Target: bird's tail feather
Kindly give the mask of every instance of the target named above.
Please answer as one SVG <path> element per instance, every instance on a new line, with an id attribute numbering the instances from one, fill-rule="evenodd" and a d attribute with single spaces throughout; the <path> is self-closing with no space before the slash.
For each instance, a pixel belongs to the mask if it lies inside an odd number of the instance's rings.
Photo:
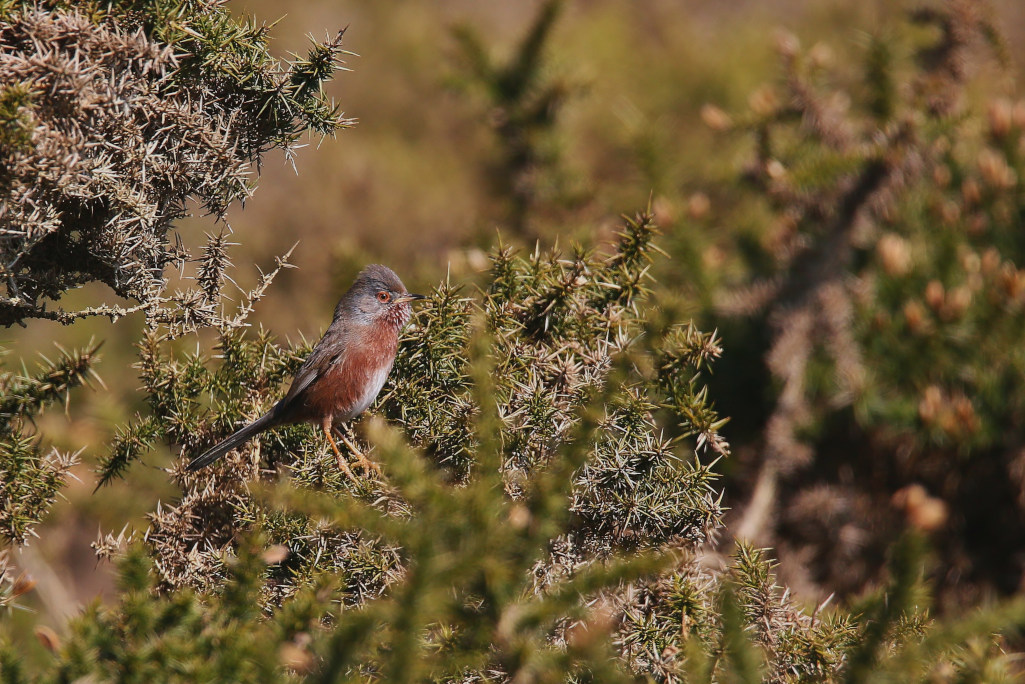
<path id="1" fill-rule="evenodd" d="M 187 471 L 196 471 L 211 464 L 233 449 L 239 446 L 257 434 L 274 426 L 276 421 L 272 410 L 234 433 L 191 461 L 187 467 Z"/>

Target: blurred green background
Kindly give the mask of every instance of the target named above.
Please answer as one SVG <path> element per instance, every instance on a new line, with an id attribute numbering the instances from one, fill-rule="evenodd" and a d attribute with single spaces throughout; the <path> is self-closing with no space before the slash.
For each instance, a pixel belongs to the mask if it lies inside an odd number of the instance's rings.
<path id="1" fill-rule="evenodd" d="M 272 24 L 272 51 L 279 55 L 304 51 L 309 33 L 321 38 L 345 25 L 350 70 L 335 77 L 330 92 L 358 125 L 333 139 L 311 140 L 292 162 L 275 152 L 265 158 L 252 199 L 228 214 L 235 237 L 235 279 L 245 289 L 297 241 L 293 268 L 280 276 L 251 319 L 280 337 L 317 337 L 327 324 L 337 298 L 364 264 L 381 261 L 397 270 L 411 291 L 423 291 L 445 278 L 469 282 L 489 264 L 484 253 L 498 241 L 521 246 L 581 243 L 599 248 L 613 237 L 621 214 L 652 206 L 673 259 L 655 267 L 659 280 L 672 286 L 685 310 L 699 315 L 713 286 L 746 276 L 737 252 L 743 237 L 764 229 L 758 216 L 730 216 L 730 223 L 709 219 L 730 199 L 715 190 L 749 161 L 754 143 L 749 137 L 715 135 L 709 102 L 727 111 L 743 110 L 760 85 L 781 78 L 775 46 L 784 29 L 842 74 L 847 63 L 853 74 L 868 37 L 884 30 L 902 8 L 895 2 L 740 0 L 729 2 L 579 0 L 567 3 L 555 26 L 542 73 L 560 96 L 554 125 L 538 139 L 539 169 L 518 180 L 532 186 L 529 218 L 518 230 L 495 176 L 507 151 L 500 142 L 501 119 L 473 72 L 456 36 L 459 27 L 476 34 L 498 62 L 512 55 L 542 3 L 449 1 L 418 3 L 397 0 L 272 2 L 230 2 L 235 11 Z M 117 532 L 127 519 L 144 531 L 146 512 L 177 495 L 162 469 L 171 455 L 160 451 L 119 482 L 94 494 L 92 466 L 118 424 L 140 408 L 132 362 L 142 322 L 130 319 L 116 325 L 92 320 L 65 327 L 41 321 L 0 334 L 9 364 L 50 353 L 54 341 L 71 348 L 94 338 L 106 340 L 99 370 L 108 388 L 76 389 L 68 415 L 53 411 L 41 420 L 40 430 L 61 449 L 83 450 L 76 481 L 18 562 L 40 581 L 38 609 L 55 616 L 72 612 L 83 602 L 110 595 L 110 568 L 96 565 L 90 546 L 99 530 Z M 1011 93 L 1025 63 L 1020 48 L 1025 37 L 1025 3 L 1001 0 L 994 5 L 1012 52 L 1009 71 L 983 71 L 973 90 Z M 194 217 L 178 227 L 185 244 L 201 245 L 204 232 L 223 229 L 208 218 Z M 86 288 L 70 300 L 85 302 L 106 296 L 100 289 Z M 733 404 L 727 412 L 741 428 L 751 420 Z"/>

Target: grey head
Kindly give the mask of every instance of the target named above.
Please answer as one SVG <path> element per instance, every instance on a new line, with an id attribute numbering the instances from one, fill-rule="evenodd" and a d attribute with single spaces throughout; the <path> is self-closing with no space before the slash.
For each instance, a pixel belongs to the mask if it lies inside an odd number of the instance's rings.
<path id="1" fill-rule="evenodd" d="M 336 308 L 334 315 L 336 321 L 342 316 L 349 322 L 356 322 L 366 325 L 382 322 L 388 322 L 398 330 L 407 322 L 411 314 L 409 302 L 424 299 L 423 295 L 409 293 L 397 275 L 387 267 L 376 263 L 364 268 L 358 275 L 350 289 L 343 295 Z"/>

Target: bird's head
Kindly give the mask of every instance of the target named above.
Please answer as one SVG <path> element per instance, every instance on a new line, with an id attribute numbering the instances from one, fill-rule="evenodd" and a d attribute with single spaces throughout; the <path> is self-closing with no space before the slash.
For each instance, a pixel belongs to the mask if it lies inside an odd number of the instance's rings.
<path id="1" fill-rule="evenodd" d="M 346 316 L 356 320 L 365 325 L 387 324 L 397 332 L 407 323 L 412 313 L 410 302 L 425 299 L 423 295 L 409 293 L 397 275 L 390 269 L 382 265 L 374 264 L 363 269 L 339 303 L 334 315 L 336 320 L 341 316 Z"/>

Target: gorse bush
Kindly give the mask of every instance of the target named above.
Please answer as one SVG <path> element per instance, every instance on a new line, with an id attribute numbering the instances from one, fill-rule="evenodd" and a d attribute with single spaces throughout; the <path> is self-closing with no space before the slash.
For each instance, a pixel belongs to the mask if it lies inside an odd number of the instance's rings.
<path id="1" fill-rule="evenodd" d="M 822 44 L 803 51 L 795 35 L 780 37 L 781 77 L 752 94 L 749 111 L 730 116 L 710 108 L 705 119 L 751 136 L 753 154 L 740 175 L 708 192 L 722 200 L 706 221 L 736 225 L 729 267 L 697 276 L 709 304 L 705 320 L 736 342 L 712 389 L 728 412 L 753 395 L 771 397 L 767 404 L 749 409 L 734 440 L 765 455 L 763 461 L 739 463 L 733 495 L 748 499 L 738 530 L 746 538 L 783 546 L 790 581 L 808 589 L 857 591 L 880 570 L 884 549 L 899 535 L 907 512 L 945 531 L 939 543 L 948 575 L 939 578 L 944 594 L 966 580 L 1007 593 L 1020 588 L 1021 563 L 1013 554 L 1025 520 L 1020 447 L 1023 301 L 1021 220 L 1025 105 L 997 97 L 979 104 L 970 89 L 973 75 L 999 69 L 1006 50 L 983 2 L 957 2 L 912 12 L 862 41 L 859 63 L 839 63 Z"/>
<path id="2" fill-rule="evenodd" d="M 471 477 L 478 458 L 480 431 L 474 427 L 481 409 L 468 372 L 474 319 L 480 318 L 491 338 L 489 400 L 497 403 L 503 459 L 499 465 L 506 492 L 515 499 L 536 471 L 548 468 L 592 396 L 605 385 L 615 357 L 634 348 L 649 350 L 646 374 L 623 383 L 610 405 L 591 459 L 574 474 L 574 532 L 563 543 L 563 562 L 570 565 L 584 554 L 654 546 L 674 540 L 704 541 L 720 521 L 709 464 L 677 456 L 677 440 L 664 436 L 656 411 L 672 416 L 675 434 L 695 437 L 710 461 L 728 451 L 717 430 L 722 424 L 704 398 L 696 377 L 720 351 L 713 336 L 677 327 L 642 329 L 651 322 L 642 305 L 649 289 L 645 276 L 653 236 L 648 215 L 628 222 L 617 253 L 605 259 L 578 252 L 571 258 L 537 252 L 524 260 L 503 249 L 493 255 L 493 278 L 479 303 L 447 284 L 440 287 L 406 334 L 380 409 L 405 428 L 411 443 L 429 455 L 446 479 L 459 484 Z M 293 546 L 292 569 L 306 574 L 301 562 L 371 563 L 372 568 L 355 574 L 376 576 L 379 590 L 394 564 L 394 553 L 369 554 L 366 539 L 349 536 L 324 538 L 307 519 L 288 517 L 270 518 L 250 497 L 246 482 L 268 476 L 279 465 L 291 470 L 295 485 L 364 497 L 400 514 L 406 506 L 371 479 L 357 485 L 345 479 L 312 427 L 297 426 L 272 433 L 232 453 L 219 467 L 197 473 L 174 470 L 185 490 L 180 506 L 160 510 L 148 535 L 164 562 L 160 566 L 169 585 L 216 582 L 223 547 L 239 529 L 260 521 L 274 542 Z M 249 336 L 234 326 L 223 327 L 216 365 L 201 354 L 175 355 L 155 328 L 142 344 L 139 369 L 151 412 L 126 428 L 102 466 L 101 483 L 121 473 L 157 439 L 180 445 L 184 456 L 195 454 L 276 400 L 308 349 L 277 345 L 268 335 Z"/>
<path id="3" fill-rule="evenodd" d="M 534 21 L 512 55 L 504 62 L 497 60 L 474 29 L 466 25 L 456 26 L 451 32 L 459 48 L 460 68 L 450 81 L 461 91 L 480 95 L 489 107 L 487 117 L 494 132 L 497 149 L 485 167 L 491 194 L 501 206 L 502 223 L 515 234 L 525 236 L 538 234 L 532 216 L 543 206 L 571 205 L 584 199 L 580 183 L 574 182 L 562 163 L 557 123 L 563 105 L 576 87 L 565 76 L 549 74 L 549 63 L 545 58 L 552 32 L 563 7 L 562 0 L 549 0 L 538 11 Z"/>
<path id="4" fill-rule="evenodd" d="M 164 267 L 183 267 L 191 255 L 168 236 L 174 222 L 187 214 L 190 200 L 221 218 L 231 202 L 244 200 L 252 191 L 251 167 L 272 147 L 291 151 L 304 132 L 330 133 L 348 124 L 320 88 L 339 65 L 341 37 L 324 44 L 315 43 L 306 58 L 283 64 L 268 54 L 268 27 L 233 19 L 220 0 L 193 2 L 25 2 L 5 0 L 0 7 L 0 203 L 1 324 L 9 326 L 28 318 L 48 318 L 66 323 L 84 315 L 122 316 L 127 308 L 112 303 L 71 312 L 52 307 L 68 289 L 99 281 L 151 313 L 166 306 Z"/>
<path id="5" fill-rule="evenodd" d="M 233 325 L 220 316 L 220 300 L 205 277 L 219 268 L 227 242 L 223 233 L 211 237 L 201 255 L 192 255 L 168 233 L 193 200 L 220 218 L 231 203 L 252 193 L 250 169 L 270 147 L 291 151 L 305 130 L 327 134 L 347 124 L 319 88 L 339 65 L 341 39 L 314 45 L 308 57 L 284 65 L 267 53 L 267 28 L 233 19 L 221 2 L 133 2 L 39 3 L 0 1 L 0 282 L 0 324 L 7 326 L 37 317 L 68 323 L 86 315 L 103 315 L 116 319 L 139 308 L 175 336 L 210 325 Z M 61 491 L 76 457 L 47 450 L 35 434 L 32 418 L 94 374 L 96 347 L 67 352 L 60 348 L 57 362 L 45 361 L 38 373 L 4 372 L 0 382 L 0 537 L 3 544 L 22 544 Z M 101 304 L 74 312 L 53 307 L 65 292 L 88 282 L 101 282 L 135 305 Z M 167 292 L 164 267 L 201 261 L 196 286 Z M 270 276 L 249 293 L 251 300 L 260 298 Z"/>
<path id="6" fill-rule="evenodd" d="M 894 588 L 864 607 L 864 623 L 850 615 L 808 616 L 778 586 L 765 553 L 743 545 L 723 564 L 699 550 L 721 524 L 712 463 L 728 452 L 700 378 L 720 352 L 715 337 L 663 322 L 649 303 L 650 215 L 628 221 L 612 255 L 495 252 L 489 281 L 476 297 L 443 283 L 406 332 L 393 376 L 373 411 L 391 416 L 364 421 L 373 455 L 383 464 L 383 480 L 347 478 L 317 430 L 302 426 L 266 433 L 199 474 L 183 470 L 189 458 L 274 401 L 306 351 L 233 326 L 222 327 L 217 358 L 177 352 L 154 329 L 140 347 L 139 370 L 151 411 L 127 429 L 103 466 L 104 478 L 127 473 L 157 439 L 179 445 L 173 475 L 184 488 L 181 501 L 153 512 L 150 527 L 122 562 L 123 594 L 118 605 L 92 608 L 74 622 L 43 680 L 131 673 L 175 681 L 302 678 L 323 681 L 632 681 L 648 676 L 663 681 L 839 681 L 847 665 L 920 677 L 942 665 L 956 672 L 980 664 L 957 649 L 970 636 L 987 644 L 991 633 L 1025 621 L 1025 611 L 1017 603 L 921 641 L 930 623 L 918 572 L 922 554 L 913 547 L 895 556 Z M 987 650 L 986 668 L 1008 672 L 1009 663 Z M 5 675 L 19 668 L 12 652 L 4 653 Z"/>
<path id="7" fill-rule="evenodd" d="M 59 495 L 70 475 L 71 468 L 78 462 L 77 455 L 61 452 L 54 448 L 48 451 L 42 447 L 31 421 L 49 406 L 65 399 L 69 389 L 90 382 L 95 377 L 94 364 L 98 347 L 94 346 L 80 352 L 61 351 L 57 361 L 46 360 L 33 375 L 5 372 L 0 377 L 0 609 L 19 594 L 14 587 L 16 572 L 8 564 L 6 547 L 22 545 L 35 534 L 34 528 L 44 517 Z M 10 585 L 5 587 L 4 580 L 9 580 Z"/>
<path id="8" fill-rule="evenodd" d="M 543 681 L 560 681 L 583 668 L 596 677 L 622 676 L 606 655 L 607 639 L 581 636 L 589 610 L 579 597 L 608 590 L 669 563 L 658 549 L 704 541 L 720 521 L 710 462 L 728 451 L 717 430 L 721 423 L 699 390 L 698 375 L 720 353 L 714 337 L 674 326 L 644 330 L 651 237 L 650 215 L 628 221 L 616 253 L 603 257 L 578 252 L 566 260 L 556 253 L 521 258 L 504 249 L 493 255 L 493 278 L 478 302 L 446 284 L 439 288 L 406 335 L 389 390 L 379 403 L 427 458 L 417 456 L 395 432 L 375 436 L 387 479 L 355 483 L 341 474 L 321 437 L 309 427 L 288 428 L 253 440 L 212 469 L 190 474 L 180 464 L 275 399 L 306 349 L 277 346 L 267 335 L 247 336 L 235 325 L 222 326 L 218 361 L 173 352 L 155 327 L 140 346 L 140 375 L 151 412 L 124 431 L 103 467 L 102 482 L 125 471 L 156 439 L 181 444 L 183 457 L 173 473 L 185 489 L 179 504 L 156 511 L 145 537 L 157 584 L 166 591 L 247 591 L 246 609 L 284 615 L 316 585 L 326 592 L 316 626 L 301 627 L 314 640 L 293 650 L 315 654 L 326 678 L 378 674 L 385 682 L 530 672 Z M 237 544 L 249 530 L 280 550 L 280 558 L 265 570 L 246 569 Z M 259 484 L 279 479 L 273 465 L 290 473 L 290 486 L 266 499 Z M 98 642 L 84 634 L 82 647 L 95 649 L 98 673 L 115 666 Z M 655 412 L 672 416 L 679 439 L 663 438 Z M 160 635 L 170 653 L 181 624 Z M 346 608 L 335 618 L 328 614 L 334 600 Z M 235 585 L 238 571 L 250 578 L 248 588 Z M 608 617 L 599 632 L 613 627 L 611 603 Z M 682 436 L 694 436 L 687 456 Z M 203 646 L 187 650 L 202 660 Z M 228 628 L 215 620 L 210 630 Z"/>
<path id="9" fill-rule="evenodd" d="M 1011 635 L 1025 623 L 1025 604 L 1010 602 L 945 622 L 933 617 L 925 574 L 927 546 L 919 532 L 943 523 L 944 513 L 926 493 L 904 490 L 902 502 L 912 526 L 890 550 L 886 579 L 847 609 L 805 611 L 782 586 L 767 552 L 741 541 L 726 555 L 717 465 L 731 453 L 705 383 L 723 355 L 719 334 L 702 332 L 678 311 L 679 295 L 661 290 L 651 276 L 659 253 L 652 213 L 625 219 L 617 238 L 596 249 L 494 249 L 478 289 L 442 282 L 406 329 L 389 383 L 354 431 L 384 475 L 345 477 L 319 430 L 299 424 L 264 433 L 198 473 L 184 464 L 278 400 L 310 346 L 283 342 L 247 323 L 254 307 L 287 261 L 285 257 L 236 303 L 226 235 L 211 236 L 196 262 L 192 286 L 138 301 L 147 314 L 136 365 L 145 406 L 118 433 L 98 464 L 99 486 L 139 475 L 139 465 L 172 454 L 168 475 L 182 492 L 172 503 L 154 503 L 147 529 L 105 535 L 94 546 L 100 559 L 116 559 L 121 579 L 116 598 L 73 617 L 64 633 L 37 632 L 50 654 L 38 663 L 22 658 L 26 636 L 7 632 L 0 644 L 0 681 L 151 680 L 164 681 L 605 682 L 1011 681 L 1016 674 Z M 827 404 L 811 370 L 845 379 L 831 405 L 860 401 L 859 371 L 868 376 L 856 294 L 871 290 L 881 279 L 849 292 L 845 269 L 875 257 L 855 236 L 863 221 L 893 215 L 933 160 L 916 147 L 932 133 L 954 125 L 950 86 L 963 78 L 957 53 L 968 36 L 994 33 L 961 2 L 952 12 L 916 15 L 940 28 L 923 76 L 902 120 L 898 100 L 879 88 L 867 110 L 892 124 L 863 134 L 849 128 L 807 88 L 793 44 L 783 44 L 795 107 L 783 108 L 767 93 L 749 122 L 762 144 L 751 178 L 796 232 L 778 281 L 733 300 L 776 307 L 767 324 L 783 392 L 769 451 L 774 477 L 789 472 L 779 464 L 810 455 L 801 419 Z M 331 70 L 339 46 L 332 43 L 273 78 L 260 31 L 234 21 L 218 3 L 83 4 L 46 10 L 2 3 L 0 32 L 16 25 L 72 25 L 161 49 L 177 45 L 177 67 L 157 80 L 168 102 L 191 80 L 217 76 L 206 87 L 240 89 L 256 99 L 213 99 L 211 107 L 236 107 L 250 159 L 268 144 L 288 145 L 329 111 L 317 88 Z M 24 422 L 89 374 L 95 348 L 46 367 L 35 378 L 11 376 L 2 389 L 9 422 L 3 464 L 4 542 L 20 543 L 56 495 L 68 458 L 44 462 Z M 545 3 L 516 60 L 497 68 L 468 37 L 463 47 L 478 56 L 481 82 L 509 86 L 508 104 L 531 135 L 556 124 L 534 87 L 558 3 Z M 46 126 L 29 89 L 8 88 L 0 101 L 3 145 L 24 152 Z M 0 605 L 16 605 L 33 587 L 16 573 L 0 555 Z M 806 186 L 790 181 L 805 153 L 823 162 Z M 871 81 L 886 84 L 887 62 L 873 51 Z M 825 361 L 812 352 L 819 330 L 831 333 Z M 929 286 L 942 322 L 948 287 Z M 832 155 L 800 143 L 805 126 Z M 180 340 L 201 330 L 217 335 L 188 348 Z M 165 261 L 157 259 L 150 274 L 159 292 Z M 186 194 L 223 198 L 205 185 Z M 934 410 L 967 411 L 939 400 Z"/>

